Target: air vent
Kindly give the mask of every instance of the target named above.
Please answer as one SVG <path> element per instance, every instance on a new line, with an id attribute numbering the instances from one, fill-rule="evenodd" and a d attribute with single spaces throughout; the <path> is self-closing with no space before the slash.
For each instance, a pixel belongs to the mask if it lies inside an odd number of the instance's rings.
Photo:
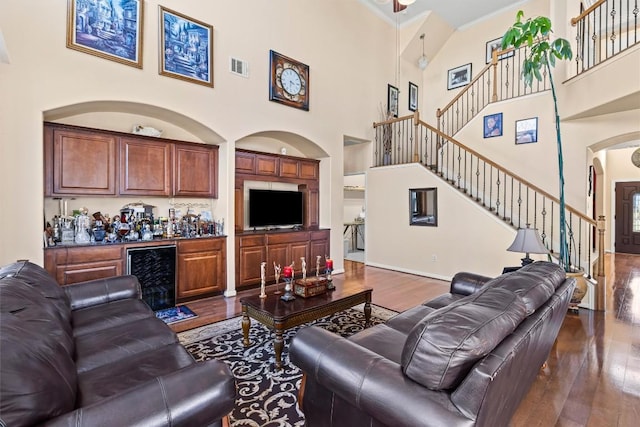
<path id="1" fill-rule="evenodd" d="M 230 57 L 230 72 L 243 77 L 248 78 L 249 74 L 248 66 L 248 62 L 242 60 L 237 58 Z"/>

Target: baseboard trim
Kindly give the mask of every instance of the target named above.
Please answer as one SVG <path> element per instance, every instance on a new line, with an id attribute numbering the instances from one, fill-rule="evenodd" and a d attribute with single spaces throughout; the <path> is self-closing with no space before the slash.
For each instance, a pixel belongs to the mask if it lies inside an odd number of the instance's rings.
<path id="1" fill-rule="evenodd" d="M 437 279 L 450 282 L 453 278 L 450 276 L 445 276 L 433 273 L 402 268 L 396 266 L 392 266 L 380 263 L 373 262 L 367 261 L 365 264 L 369 266 L 395 271 L 416 275 L 426 277 Z"/>

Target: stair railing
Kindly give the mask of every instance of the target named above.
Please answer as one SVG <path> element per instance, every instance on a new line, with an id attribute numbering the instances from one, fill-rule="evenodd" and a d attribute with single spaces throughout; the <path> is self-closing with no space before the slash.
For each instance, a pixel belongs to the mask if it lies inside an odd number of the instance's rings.
<path id="1" fill-rule="evenodd" d="M 444 133 L 453 136 L 489 104 L 535 93 L 551 89 L 547 76 L 544 72 L 542 81 L 535 81 L 531 86 L 527 86 L 521 78 L 521 65 L 529 50 L 526 45 L 518 49 L 509 48 L 504 50 L 493 50 L 491 62 L 482 69 L 461 92 L 456 95 L 447 105 L 436 112 L 438 129 Z"/>
<path id="2" fill-rule="evenodd" d="M 418 162 L 514 228 L 525 228 L 527 223 L 538 230 L 543 242 L 553 255 L 559 253 L 559 200 L 554 196 L 421 120 L 417 113 L 373 124 L 375 132 L 374 167 Z M 566 220 L 568 227 L 568 248 L 573 266 L 583 268 L 591 277 L 591 259 L 596 249 L 595 232 L 596 222 L 568 204 L 566 210 Z"/>
<path id="3" fill-rule="evenodd" d="M 586 10 L 581 3 L 579 15 L 571 19 L 571 24 L 577 28 L 576 45 L 574 50 L 576 65 L 573 71 L 574 75 L 578 75 L 632 47 L 640 42 L 640 34 L 638 22 L 638 17 L 640 10 L 638 0 L 599 0 Z"/>

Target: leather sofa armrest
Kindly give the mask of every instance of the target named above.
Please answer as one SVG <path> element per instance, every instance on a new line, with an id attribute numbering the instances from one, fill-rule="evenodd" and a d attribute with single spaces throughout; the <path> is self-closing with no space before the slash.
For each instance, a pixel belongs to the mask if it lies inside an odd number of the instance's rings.
<path id="1" fill-rule="evenodd" d="M 433 426 L 437 425 L 458 426 L 473 426 L 472 420 L 463 416 L 451 403 L 448 393 L 432 391 L 411 380 L 403 374 L 400 365 L 333 333 L 318 327 L 311 326 L 300 330 L 292 340 L 290 347 L 290 360 L 307 374 L 307 381 L 313 380 L 339 397 L 352 406 L 368 414 L 385 425 Z"/>
<path id="2" fill-rule="evenodd" d="M 199 362 L 167 375 L 158 377 L 140 386 L 92 405 L 61 415 L 46 422 L 43 426 L 62 427 L 97 426 L 101 425 L 158 427 L 163 426 L 201 426 L 210 425 L 230 413 L 234 406 L 236 394 L 235 380 L 226 364 L 220 361 L 212 360 L 204 362 Z"/>
<path id="3" fill-rule="evenodd" d="M 136 276 L 130 275 L 119 276 L 99 279 L 67 285 L 63 287 L 70 301 L 71 309 L 74 310 L 123 299 L 140 299 L 142 294 L 140 285 Z"/>
<path id="4" fill-rule="evenodd" d="M 475 273 L 465 272 L 459 272 L 453 278 L 450 287 L 450 294 L 470 295 L 474 293 L 484 286 L 489 281 L 493 279 L 492 277 L 483 276 Z"/>

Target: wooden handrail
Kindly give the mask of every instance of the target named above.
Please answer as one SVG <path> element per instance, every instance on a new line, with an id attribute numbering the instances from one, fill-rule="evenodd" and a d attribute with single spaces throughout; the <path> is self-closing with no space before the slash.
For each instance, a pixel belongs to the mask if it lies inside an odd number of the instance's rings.
<path id="1" fill-rule="evenodd" d="M 514 177 L 533 190 L 545 196 L 545 197 L 558 204 L 560 203 L 559 199 L 528 181 L 522 178 L 517 174 L 501 166 L 474 150 L 470 148 L 419 119 L 419 123 L 446 140 L 450 141 L 462 148 L 483 161 L 508 175 Z M 576 215 L 583 220 L 594 226 L 596 225 L 596 221 L 594 219 L 590 218 L 569 205 L 565 205 L 567 210 Z"/>
<path id="2" fill-rule="evenodd" d="M 415 117 L 415 114 L 410 114 L 410 115 L 394 118 L 384 121 L 378 122 L 374 122 L 373 125 L 374 129 L 377 127 L 384 125 L 391 124 L 405 120 L 411 119 Z"/>
<path id="3" fill-rule="evenodd" d="M 598 0 L 598 1 L 588 8 L 581 13 L 581 14 L 574 18 L 572 18 L 570 22 L 571 22 L 572 26 L 578 25 L 576 24 L 594 10 L 604 3 L 607 0 Z"/>
<path id="4" fill-rule="evenodd" d="M 439 117 L 444 114 L 444 111 L 448 110 L 457 100 L 465 94 L 468 88 L 472 87 L 474 83 L 480 79 L 483 75 L 492 65 L 491 63 L 485 66 L 480 73 L 477 74 L 475 78 L 472 79 L 470 83 L 467 84 L 464 90 L 459 93 L 442 109 L 438 109 L 436 113 L 438 118 Z"/>

